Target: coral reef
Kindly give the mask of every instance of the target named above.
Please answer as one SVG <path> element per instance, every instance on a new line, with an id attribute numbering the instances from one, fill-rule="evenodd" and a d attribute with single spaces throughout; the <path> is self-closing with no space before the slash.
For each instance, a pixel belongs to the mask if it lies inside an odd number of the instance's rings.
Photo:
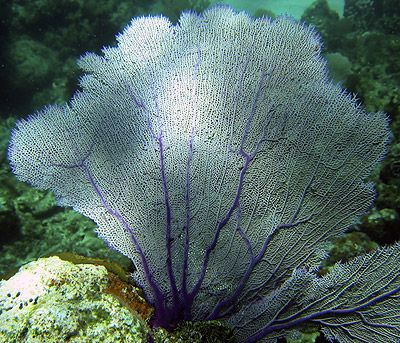
<path id="1" fill-rule="evenodd" d="M 382 112 L 368 113 L 338 85 L 328 79 L 325 60 L 320 57 L 320 38 L 309 28 L 286 17 L 254 19 L 242 12 L 219 6 L 200 13 L 182 13 L 179 26 L 160 16 L 135 18 L 117 37 L 117 46 L 103 49 L 101 56 L 88 52 L 78 62 L 84 73 L 80 81 L 81 91 L 76 93 L 68 104 L 47 107 L 18 122 L 13 132 L 8 151 L 12 171 L 19 179 L 40 188 L 55 191 L 60 206 L 68 206 L 96 221 L 98 234 L 110 246 L 131 259 L 136 267 L 132 277 L 143 290 L 146 298 L 154 307 L 151 326 L 174 330 L 184 321 L 222 320 L 229 325 L 240 342 L 255 342 L 264 338 L 290 337 L 305 325 L 318 325 L 328 338 L 346 342 L 354 337 L 378 341 L 385 337 L 395 338 L 400 321 L 388 315 L 400 305 L 393 297 L 400 289 L 397 276 L 400 246 L 396 244 L 335 265 L 323 278 L 315 272 L 325 256 L 327 243 L 346 232 L 369 210 L 375 198 L 373 185 L 367 179 L 384 156 L 391 136 L 386 115 Z M 365 281 L 383 280 L 364 290 Z"/>
<path id="2" fill-rule="evenodd" d="M 112 41 L 113 34 L 127 23 L 134 14 L 163 13 L 173 16 L 194 3 L 187 0 L 173 2 L 173 8 L 168 8 L 172 1 L 94 1 L 80 2 L 35 0 L 30 2 L 16 1 L 3 3 L 0 13 L 0 58 L 2 65 L 0 96 L 0 116 L 21 115 L 50 102 L 61 102 L 67 99 L 75 86 L 77 75 L 75 60 L 84 50 L 96 50 Z M 394 139 L 382 168 L 376 172 L 374 180 L 377 184 L 378 198 L 371 214 L 364 218 L 359 228 L 380 243 L 389 243 L 399 239 L 400 179 L 400 148 L 399 137 L 400 113 L 399 8 L 397 0 L 347 0 L 343 19 L 326 7 L 326 1 L 319 0 L 301 18 L 314 25 L 321 32 L 325 42 L 324 52 L 344 57 L 346 61 L 343 77 L 339 77 L 347 88 L 357 94 L 371 112 L 382 108 L 391 115 Z M 19 183 L 10 174 L 5 155 L 10 130 L 15 121 L 11 118 L 0 122 L 0 230 L 1 234 L 0 273 L 17 268 L 24 263 L 55 252 L 73 251 L 86 255 L 114 259 L 127 268 L 129 264 L 115 253 L 111 253 L 93 232 L 93 223 L 69 210 L 56 209 L 53 196 Z M 364 243 L 369 247 L 370 239 L 361 233 L 355 232 L 333 242 L 329 263 L 352 256 Z M 257 13 L 271 15 L 266 9 Z M 352 65 L 349 73 L 347 61 Z"/>

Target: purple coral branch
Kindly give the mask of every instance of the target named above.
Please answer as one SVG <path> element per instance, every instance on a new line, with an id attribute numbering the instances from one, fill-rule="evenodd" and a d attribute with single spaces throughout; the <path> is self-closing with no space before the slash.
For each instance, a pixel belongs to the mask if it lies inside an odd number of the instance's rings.
<path id="1" fill-rule="evenodd" d="M 245 142 L 249 132 L 251 123 L 253 121 L 256 109 L 257 103 L 261 95 L 262 87 L 265 81 L 266 73 L 262 73 L 258 84 L 256 93 L 246 124 L 241 142 L 239 153 L 244 158 L 244 163 L 239 176 L 239 180 L 235 197 L 231 206 L 228 210 L 223 219 L 219 222 L 211 244 L 207 248 L 199 278 L 191 292 L 189 294 L 189 298 L 192 299 L 196 296 L 200 289 L 203 282 L 208 265 L 211 254 L 214 250 L 218 242 L 221 231 L 229 221 L 234 211 L 238 208 L 244 183 L 244 179 L 251 163 L 256 155 L 262 141 L 259 141 L 254 149 L 251 153 L 247 153 L 244 148 Z M 209 318 L 214 318 L 211 313 Z"/>
<path id="2" fill-rule="evenodd" d="M 184 241 L 183 272 L 182 277 L 182 289 L 185 305 L 185 313 L 184 318 L 189 319 L 190 315 L 188 312 L 191 304 L 188 295 L 187 280 L 188 276 L 189 250 L 190 236 L 189 232 L 190 220 L 190 164 L 193 157 L 193 145 L 194 131 L 194 127 L 192 127 L 192 132 L 189 138 L 188 147 L 188 158 L 186 164 L 185 204 L 186 209 L 184 231 L 185 236 Z"/>
<path id="3" fill-rule="evenodd" d="M 205 257 L 199 279 L 192 291 L 190 295 L 194 297 L 199 290 L 204 279 L 210 256 L 217 244 L 221 230 L 227 223 L 230 219 L 235 209 L 240 207 L 240 199 L 244 181 L 244 178 L 252 161 L 257 153 L 263 140 L 262 138 L 257 144 L 252 153 L 247 153 L 244 148 L 245 143 L 250 130 L 250 127 L 255 115 L 258 101 L 261 95 L 262 90 L 265 83 L 265 79 L 268 74 L 269 73 L 263 72 L 260 77 L 255 95 L 246 124 L 242 138 L 239 153 L 244 159 L 244 164 L 239 177 L 239 181 L 235 198 L 231 206 L 223 219 L 218 224 L 217 229 L 212 242 L 206 251 Z M 232 304 L 238 297 L 250 276 L 251 273 L 255 266 L 261 259 L 263 255 L 259 255 L 259 259 L 255 258 L 252 252 L 251 244 L 241 231 L 242 238 L 243 237 L 248 248 L 251 253 L 251 258 L 250 263 L 244 275 L 232 295 L 225 301 L 220 301 L 206 319 L 212 320 L 218 318 L 221 310 L 226 305 Z M 241 79 L 240 85 L 242 83 L 245 71 L 249 62 L 247 59 L 240 81 Z M 238 92 L 240 93 L 242 87 L 239 87 Z"/>
<path id="4" fill-rule="evenodd" d="M 160 132 L 156 134 L 151 118 L 150 111 L 143 101 L 136 96 L 130 84 L 126 80 L 125 84 L 129 94 L 133 100 L 136 106 L 144 111 L 147 119 L 147 122 L 151 137 L 157 142 L 159 149 L 160 170 L 162 186 L 164 197 L 164 204 L 166 216 L 165 242 L 167 253 L 167 272 L 172 292 L 174 304 L 175 312 L 172 317 L 179 317 L 179 292 L 177 286 L 173 268 L 172 265 L 172 230 L 171 226 L 172 220 L 172 214 L 165 167 L 164 136 L 164 132 L 161 124 L 161 115 L 157 100 L 154 94 L 156 94 L 153 83 L 150 84 L 157 113 L 157 120 L 160 127 Z M 158 308 L 163 308 L 163 310 L 157 313 L 156 324 L 167 328 L 171 325 L 164 314 L 166 305 L 163 298 L 161 301 L 155 306 Z M 169 318 L 173 323 L 178 318 Z"/>
<path id="5" fill-rule="evenodd" d="M 121 223 L 126 233 L 127 233 L 139 255 L 144 269 L 147 281 L 151 287 L 156 300 L 156 304 L 157 310 L 163 312 L 163 308 L 158 305 L 161 304 L 164 302 L 164 296 L 161 291 L 155 280 L 151 271 L 146 257 L 138 241 L 135 236 L 131 227 L 125 220 L 118 210 L 115 210 L 111 208 L 104 196 L 103 193 L 96 183 L 92 174 L 85 162 L 82 162 L 80 166 L 85 173 L 89 182 L 99 197 L 102 204 L 105 209 L 116 219 Z"/>
<path id="6" fill-rule="evenodd" d="M 262 247 L 260 251 L 256 256 L 252 254 L 250 262 L 247 268 L 240 281 L 237 285 L 233 292 L 226 298 L 219 301 L 216 305 L 213 310 L 210 314 L 207 319 L 212 320 L 220 318 L 230 314 L 229 310 L 239 301 L 239 297 L 251 275 L 254 269 L 264 256 L 268 246 L 272 239 L 281 229 L 286 228 L 292 228 L 297 226 L 308 221 L 311 217 L 307 217 L 306 219 L 289 224 L 281 224 L 277 226 L 264 242 Z M 278 268 L 278 266 L 269 278 L 270 280 L 274 274 Z M 220 311 L 226 307 L 230 307 L 223 312 Z"/>
<path id="7" fill-rule="evenodd" d="M 196 296 L 199 291 L 205 276 L 206 271 L 211 254 L 215 248 L 219 239 L 220 234 L 223 227 L 227 224 L 231 217 L 235 209 L 237 208 L 243 187 L 245 174 L 247 173 L 249 166 L 251 162 L 254 157 L 253 155 L 247 155 L 242 169 L 240 173 L 238 185 L 236 195 L 234 200 L 231 206 L 222 220 L 218 223 L 216 231 L 213 239 L 206 251 L 202 267 L 199 278 L 189 295 L 192 299 Z"/>
<path id="8" fill-rule="evenodd" d="M 155 140 L 156 140 L 156 136 L 154 128 L 151 119 L 150 112 L 147 107 L 144 103 L 142 99 L 139 99 L 139 98 L 135 93 L 132 87 L 128 81 L 124 79 L 123 81 L 127 90 L 129 95 L 135 103 L 136 107 L 141 109 L 145 112 L 147 123 L 150 133 L 151 138 Z"/>
<path id="9" fill-rule="evenodd" d="M 158 313 L 157 316 L 157 322 L 162 326 L 168 328 L 176 322 L 180 316 L 180 311 L 179 292 L 177 287 L 175 275 L 172 264 L 172 244 L 173 240 L 171 222 L 172 224 L 172 213 L 166 173 L 165 163 L 164 140 L 164 131 L 161 118 L 161 114 L 158 103 L 154 87 L 154 83 L 151 83 L 151 88 L 157 114 L 157 119 L 160 129 L 160 131 L 156 138 L 156 141 L 159 147 L 160 170 L 162 186 L 164 197 L 164 203 L 166 219 L 165 236 L 165 244 L 167 252 L 167 272 L 172 293 L 173 301 L 174 305 L 169 318 L 164 317 Z M 145 110 L 148 118 L 148 122 L 151 123 L 150 116 L 150 112 L 144 104 L 142 105 Z M 167 306 L 164 304 L 160 304 L 160 306 Z"/>
<path id="10" fill-rule="evenodd" d="M 165 171 L 165 159 L 164 152 L 163 133 L 162 129 L 157 139 L 159 147 L 160 167 L 161 178 L 164 196 L 164 204 L 166 212 L 166 233 L 165 235 L 166 239 L 167 259 L 167 271 L 169 278 L 175 306 L 179 303 L 179 296 L 174 273 L 172 265 L 172 244 L 173 240 L 171 232 L 171 226 L 172 214 L 171 210 L 170 199 L 167 182 L 167 179 Z"/>
<path id="11" fill-rule="evenodd" d="M 288 223 L 280 224 L 273 229 L 271 234 L 266 238 L 260 251 L 257 255 L 251 254 L 250 262 L 240 281 L 232 293 L 226 298 L 219 301 L 215 306 L 213 310 L 208 317 L 209 321 L 229 314 L 229 308 L 222 313 L 221 312 L 222 309 L 228 307 L 231 309 L 233 305 L 239 301 L 239 297 L 251 275 L 254 269 L 264 256 L 269 244 L 274 236 L 282 229 L 292 228 L 307 222 L 312 218 L 313 214 L 310 215 L 300 220 L 296 220 L 297 217 L 301 209 L 307 193 L 315 179 L 315 177 L 320 165 L 320 160 L 318 162 L 309 181 L 305 187 L 300 198 L 297 206 L 289 222 Z M 269 281 L 277 271 L 279 266 L 278 265 L 268 279 Z M 247 241 L 245 245 L 249 245 Z M 244 144 L 243 139 L 241 144 Z"/>
<path id="12" fill-rule="evenodd" d="M 191 317 L 190 312 L 192 302 L 188 296 L 187 279 L 188 279 L 189 257 L 190 233 L 189 229 L 190 225 L 190 170 L 191 162 L 193 158 L 193 151 L 194 139 L 196 131 L 195 122 L 196 124 L 196 113 L 194 113 L 192 120 L 192 124 L 191 131 L 189 135 L 188 144 L 188 157 L 186 162 L 185 185 L 185 216 L 184 235 L 185 233 L 184 242 L 183 271 L 182 276 L 182 289 L 184 306 L 185 310 L 184 317 L 187 321 Z M 198 45 L 197 52 L 197 60 L 195 65 L 193 78 L 195 82 L 198 76 L 201 57 L 200 47 Z M 193 103 L 197 104 L 197 96 L 196 89 L 193 89 L 193 95 L 194 99 Z M 193 83 L 196 85 L 196 82 Z"/>

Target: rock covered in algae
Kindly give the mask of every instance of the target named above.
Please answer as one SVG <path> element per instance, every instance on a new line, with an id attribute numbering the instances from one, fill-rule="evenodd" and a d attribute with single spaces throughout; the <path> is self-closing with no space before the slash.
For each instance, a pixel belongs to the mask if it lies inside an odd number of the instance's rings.
<path id="1" fill-rule="evenodd" d="M 149 316 L 150 312 L 138 314 L 132 307 L 132 299 L 124 298 L 123 286 L 113 280 L 105 267 L 88 264 L 75 264 L 62 260 L 56 257 L 38 259 L 22 267 L 19 272 L 9 279 L 0 282 L 0 342 L 27 342 L 31 343 L 42 342 L 67 342 L 71 343 L 86 342 L 147 342 L 148 328 L 143 317 Z M 131 298 L 134 292 L 130 291 Z"/>

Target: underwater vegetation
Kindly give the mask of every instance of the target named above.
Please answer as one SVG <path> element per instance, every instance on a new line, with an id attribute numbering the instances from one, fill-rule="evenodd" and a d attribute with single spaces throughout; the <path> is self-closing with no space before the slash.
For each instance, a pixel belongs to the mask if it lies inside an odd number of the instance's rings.
<path id="1" fill-rule="evenodd" d="M 9 147 L 11 167 L 18 178 L 40 188 L 54 191 L 60 205 L 70 206 L 96 222 L 99 235 L 114 249 L 129 257 L 137 267 L 132 276 L 156 311 L 151 324 L 172 330 L 184 321 L 222 320 L 229 325 L 240 342 L 271 341 L 283 336 L 292 336 L 304 325 L 320 326 L 326 337 L 340 342 L 369 341 L 395 341 L 399 339 L 400 246 L 396 244 L 336 265 L 322 277 L 317 274 L 329 241 L 347 231 L 372 205 L 375 190 L 367 178 L 385 154 L 390 136 L 386 114 L 365 112 L 355 99 L 329 80 L 319 38 L 309 27 L 285 17 L 255 19 L 226 7 L 214 7 L 201 14 L 183 13 L 177 25 L 172 25 L 164 16 L 135 18 L 117 38 L 118 46 L 103 49 L 102 56 L 87 52 L 78 63 L 85 73 L 80 82 L 82 90 L 76 93 L 69 104 L 50 106 L 18 122 Z"/>

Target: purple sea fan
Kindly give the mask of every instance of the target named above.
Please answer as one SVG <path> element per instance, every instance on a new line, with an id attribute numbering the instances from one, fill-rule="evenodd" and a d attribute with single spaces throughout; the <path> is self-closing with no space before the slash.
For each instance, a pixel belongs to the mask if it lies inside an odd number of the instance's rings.
<path id="1" fill-rule="evenodd" d="M 388 123 L 384 113 L 366 113 L 350 95 L 328 80 L 325 62 L 320 56 L 321 44 L 316 34 L 309 28 L 287 17 L 255 19 L 226 7 L 214 7 L 201 14 L 183 13 L 178 24 L 173 26 L 164 16 L 135 18 L 118 38 L 118 46 L 103 49 L 102 57 L 88 52 L 78 63 L 85 73 L 80 82 L 83 92 L 76 92 L 69 105 L 49 107 L 19 122 L 13 133 L 9 149 L 9 158 L 14 172 L 20 180 L 27 181 L 37 187 L 54 191 L 62 206 L 70 206 L 97 222 L 99 235 L 112 247 L 129 257 L 137 267 L 133 276 L 155 308 L 154 325 L 172 329 L 185 320 L 221 319 L 230 324 L 239 340 L 251 342 L 261 339 L 271 342 L 277 337 L 289 334 L 305 323 L 321 326 L 326 335 L 342 342 L 399 340 L 399 264 L 400 249 L 398 245 L 380 250 L 345 264 L 338 264 L 325 278 L 316 277 L 315 271 L 324 255 L 324 246 L 329 240 L 345 232 L 371 206 L 374 196 L 372 184 L 363 182 L 384 154 L 389 137 Z"/>

